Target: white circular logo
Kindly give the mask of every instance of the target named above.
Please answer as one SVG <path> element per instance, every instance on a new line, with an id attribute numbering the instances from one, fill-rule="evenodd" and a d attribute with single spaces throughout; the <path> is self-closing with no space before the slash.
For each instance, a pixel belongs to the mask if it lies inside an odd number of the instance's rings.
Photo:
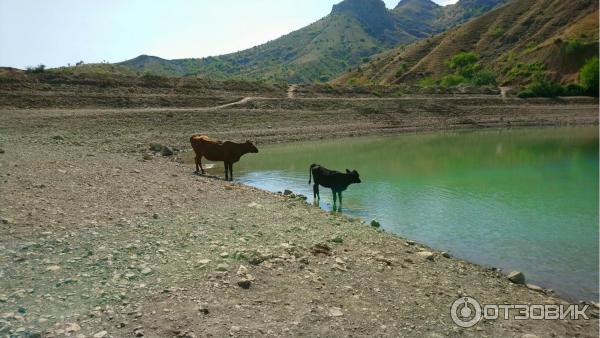
<path id="1" fill-rule="evenodd" d="M 472 327 L 478 323 L 482 318 L 482 309 L 480 303 L 476 299 L 469 297 L 461 297 L 455 301 L 452 305 L 451 310 L 451 316 L 454 322 L 458 325 L 464 328 Z"/>

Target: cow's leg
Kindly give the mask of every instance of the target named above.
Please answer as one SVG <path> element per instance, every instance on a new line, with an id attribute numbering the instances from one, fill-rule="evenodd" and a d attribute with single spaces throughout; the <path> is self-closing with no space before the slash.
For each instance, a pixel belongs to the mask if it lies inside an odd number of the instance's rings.
<path id="1" fill-rule="evenodd" d="M 336 202 L 336 194 L 335 190 L 332 190 L 333 194 L 333 204 L 335 210 Z"/>
<path id="2" fill-rule="evenodd" d="M 338 193 L 339 201 L 339 206 L 341 210 L 342 202 L 342 193 L 340 190 Z"/>
<path id="3" fill-rule="evenodd" d="M 229 174 L 230 181 L 233 181 L 233 163 L 230 163 L 229 165 L 229 169 L 230 175 Z"/>
<path id="4" fill-rule="evenodd" d="M 230 180 L 228 178 L 228 168 L 229 164 L 228 162 L 224 162 L 225 172 L 225 179 L 226 181 Z"/>
<path id="5" fill-rule="evenodd" d="M 200 160 L 199 156 L 197 154 L 195 157 L 195 165 L 196 169 L 195 174 L 199 174 L 200 172 L 199 166 Z"/>
<path id="6" fill-rule="evenodd" d="M 317 200 L 317 199 L 320 200 L 319 189 L 318 185 L 316 182 L 313 186 L 314 199 Z"/>
<path id="7" fill-rule="evenodd" d="M 205 172 L 202 166 L 202 165 L 201 161 L 202 155 L 197 155 L 196 158 L 196 173 L 199 173 L 201 171 L 202 174 L 206 173 Z M 198 168 L 199 166 L 199 170 Z"/>

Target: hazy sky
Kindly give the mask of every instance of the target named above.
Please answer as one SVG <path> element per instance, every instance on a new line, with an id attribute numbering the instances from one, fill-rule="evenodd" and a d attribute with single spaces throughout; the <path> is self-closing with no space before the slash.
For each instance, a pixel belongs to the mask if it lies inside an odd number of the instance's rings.
<path id="1" fill-rule="evenodd" d="M 167 59 L 216 55 L 242 50 L 271 40 L 307 25 L 328 14 L 332 6 L 342 0 L 174 0 L 168 1 L 144 0 L 0 0 L 0 66 L 23 68 L 42 63 L 51 67 L 62 66 L 82 60 L 88 63 L 105 61 L 118 62 L 143 54 L 156 55 Z M 393 8 L 400 0 L 384 0 L 388 8 Z M 436 0 L 441 4 L 453 3 L 457 0 Z"/>

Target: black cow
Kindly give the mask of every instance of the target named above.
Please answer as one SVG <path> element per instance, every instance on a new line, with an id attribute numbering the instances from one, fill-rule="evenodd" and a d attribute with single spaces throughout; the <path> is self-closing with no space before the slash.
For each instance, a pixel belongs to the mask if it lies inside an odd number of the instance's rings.
<path id="1" fill-rule="evenodd" d="M 314 178 L 313 192 L 315 200 L 320 199 L 319 192 L 319 185 L 332 189 L 334 202 L 334 206 L 336 203 L 336 192 L 338 197 L 339 195 L 340 208 L 342 204 L 342 191 L 346 190 L 349 185 L 355 183 L 361 183 L 358 172 L 356 170 L 350 171 L 346 168 L 346 173 L 330 170 L 318 164 L 311 164 L 309 171 L 309 184 L 311 184 L 311 178 Z"/>

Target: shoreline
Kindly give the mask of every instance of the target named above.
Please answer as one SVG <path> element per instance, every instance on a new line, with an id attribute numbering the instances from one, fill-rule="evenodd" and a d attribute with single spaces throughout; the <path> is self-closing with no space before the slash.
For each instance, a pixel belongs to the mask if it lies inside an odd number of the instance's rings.
<path id="1" fill-rule="evenodd" d="M 460 328 L 450 320 L 450 306 L 458 297 L 471 296 L 486 304 L 568 304 L 563 298 L 537 292 L 510 282 L 500 272 L 453 257 L 388 232 L 383 233 L 355 219 L 332 214 L 299 201 L 240 184 L 193 175 L 191 167 L 147 150 L 151 142 L 187 149 L 187 139 L 199 129 L 222 138 L 252 136 L 264 143 L 281 141 L 365 133 L 386 134 L 394 107 L 382 107 L 381 114 L 333 110 L 278 109 L 265 115 L 261 102 L 258 106 L 220 109 L 212 120 L 202 113 L 175 112 L 173 116 L 157 113 L 109 114 L 83 109 L 84 114 L 47 112 L 26 114 L 0 112 L 0 173 L 4 192 L 0 198 L 0 272 L 7 277 L 0 280 L 0 333 L 42 333 L 49 337 L 81 334 L 89 336 L 105 331 L 112 336 L 130 336 L 142 329 L 146 337 L 206 335 L 261 336 L 311 335 L 316 336 L 378 335 L 429 336 L 521 336 L 525 334 L 593 337 L 598 335 L 597 319 L 556 321 L 514 320 L 484 321 L 472 328 Z M 587 111 L 571 118 L 591 122 L 597 126 L 597 114 Z M 338 120 L 340 116 L 368 119 L 347 121 L 325 128 L 319 126 Z M 546 116 L 565 117 L 557 108 Z"/>
<path id="2" fill-rule="evenodd" d="M 442 130 L 424 130 L 395 134 L 371 134 L 351 137 L 343 136 L 334 140 L 342 142 L 346 140 L 354 140 L 358 138 L 390 138 L 400 136 L 445 133 L 466 133 L 489 132 L 508 132 L 512 130 L 541 129 L 572 128 L 594 128 L 598 130 L 599 126 L 596 123 L 588 124 L 561 126 L 547 125 L 536 126 L 498 127 Z M 599 299 L 570 297 L 559 290 L 555 290 L 540 282 L 535 284 L 527 282 L 533 290 L 556 296 L 564 300 L 576 303 L 584 302 L 591 304 Z M 331 206 L 327 203 L 329 210 L 320 206 L 316 206 L 305 200 L 306 204 L 312 207 L 316 207 L 327 213 L 338 214 L 349 219 L 358 218 L 364 226 L 369 226 L 368 220 L 361 216 L 353 215 L 352 209 L 348 215 L 348 208 L 341 212 L 331 210 Z M 418 245 L 428 248 L 437 252 L 446 252 L 447 248 L 432 246 L 407 237 L 403 234 L 381 228 L 380 231 L 385 231 L 392 235 L 408 241 L 414 242 Z M 481 267 L 485 269 L 490 269 L 500 271 L 506 278 L 512 271 L 502 269 L 491 264 L 479 263 L 470 259 L 462 257 L 456 257 L 456 258 Z M 290 190 L 293 196 L 300 196 L 291 187 L 283 187 L 278 191 L 272 191 L 247 183 L 236 180 L 236 182 L 265 192 L 277 196 L 282 195 L 283 189 Z M 286 141 L 268 144 L 267 146 L 282 145 L 288 145 L 302 143 L 316 143 L 320 141 L 307 139 L 308 140 Z M 213 171 L 216 175 L 200 175 L 206 177 L 220 179 L 221 167 L 216 172 L 214 167 L 207 168 L 207 173 Z M 193 150 L 187 149 L 180 152 L 178 159 L 182 157 L 187 158 L 186 154 L 191 153 L 193 157 Z M 193 165 L 193 160 L 184 159 L 184 163 Z M 525 277 L 528 276 L 527 270 L 521 270 Z M 205 165 L 211 165 L 212 161 L 204 161 Z"/>

